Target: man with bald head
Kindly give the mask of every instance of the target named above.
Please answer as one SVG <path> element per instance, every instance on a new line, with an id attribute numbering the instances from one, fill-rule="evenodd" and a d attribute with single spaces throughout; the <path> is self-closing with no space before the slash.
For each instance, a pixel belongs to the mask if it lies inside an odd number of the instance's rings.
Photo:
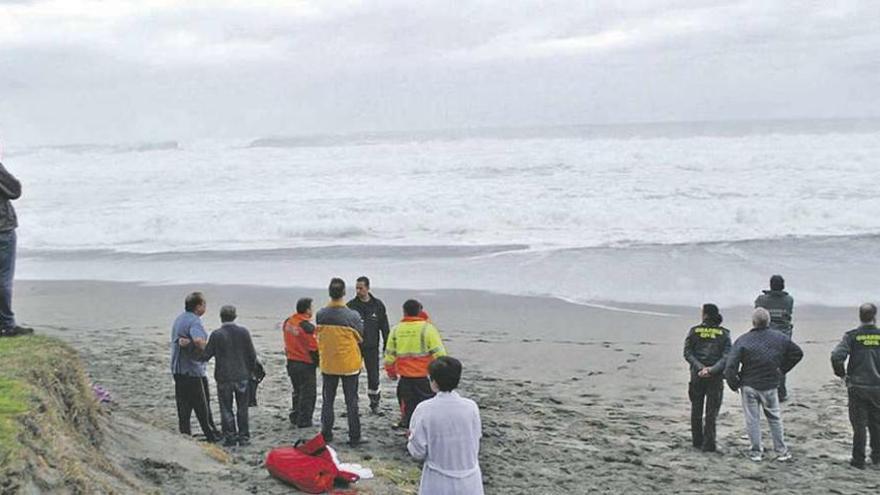
<path id="1" fill-rule="evenodd" d="M 780 403 L 777 389 L 782 375 L 789 372 L 803 357 L 803 352 L 793 341 L 780 332 L 769 328 L 771 318 L 769 312 L 763 308 L 758 308 L 754 311 L 752 320 L 753 328 L 735 341 L 729 357 L 725 371 L 725 377 L 730 388 L 734 391 L 740 391 L 746 426 L 751 446 L 748 456 L 753 462 L 761 462 L 763 450 L 761 439 L 760 414 L 762 409 L 769 424 L 778 461 L 787 461 L 791 459 L 791 454 L 785 443 Z"/>
<path id="2" fill-rule="evenodd" d="M 246 328 L 236 324 L 237 312 L 233 305 L 224 305 L 220 311 L 221 327 L 213 332 L 204 348 L 197 342 L 193 342 L 198 349 L 196 360 L 205 361 L 215 358 L 215 368 L 214 377 L 216 382 L 221 414 L 222 428 L 225 446 L 245 446 L 250 444 L 248 409 L 248 382 L 256 366 L 256 352 L 249 332 Z M 192 343 L 187 339 L 181 338 L 180 345 L 185 348 Z M 233 412 L 233 400 L 236 404 Z"/>
<path id="3" fill-rule="evenodd" d="M 848 390 L 849 416 L 853 431 L 853 441 L 851 465 L 859 469 L 865 469 L 866 428 L 870 434 L 871 454 L 872 463 L 876 466 L 880 465 L 880 332 L 876 325 L 877 306 L 871 303 L 865 303 L 859 307 L 860 326 L 847 332 L 831 354 L 832 367 L 837 376 L 845 378 Z"/>

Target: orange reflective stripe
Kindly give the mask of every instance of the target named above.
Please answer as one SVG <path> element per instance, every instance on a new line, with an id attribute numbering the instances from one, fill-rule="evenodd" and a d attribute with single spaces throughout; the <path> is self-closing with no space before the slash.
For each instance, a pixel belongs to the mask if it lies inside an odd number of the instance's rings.
<path id="1" fill-rule="evenodd" d="M 428 376 L 428 367 L 433 360 L 434 360 L 432 355 L 429 354 L 421 356 L 405 356 L 399 357 L 396 361 L 395 366 L 399 375 L 404 377 L 419 378 Z"/>

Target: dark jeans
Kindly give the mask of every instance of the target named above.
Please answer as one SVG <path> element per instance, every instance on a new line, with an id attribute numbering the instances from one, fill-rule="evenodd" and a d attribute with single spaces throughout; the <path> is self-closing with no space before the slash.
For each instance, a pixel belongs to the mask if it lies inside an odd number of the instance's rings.
<path id="1" fill-rule="evenodd" d="M 404 428 L 409 428 L 411 417 L 417 405 L 423 401 L 432 398 L 435 394 L 431 388 L 429 379 L 425 377 L 418 378 L 400 377 L 397 388 L 397 395 L 401 410 L 402 419 L 401 424 Z"/>
<path id="2" fill-rule="evenodd" d="M 0 329 L 12 329 L 16 324 L 14 314 L 12 310 L 12 293 L 15 268 L 17 236 L 15 229 L 3 232 L 0 232 Z"/>
<path id="3" fill-rule="evenodd" d="M 292 410 L 290 414 L 290 422 L 300 427 L 308 427 L 312 425 L 312 419 L 315 407 L 316 399 L 316 365 L 297 361 L 287 360 L 287 372 L 290 378 L 292 386 Z"/>
<path id="4" fill-rule="evenodd" d="M 175 374 L 175 396 L 177 407 L 180 433 L 191 435 L 191 415 L 194 410 L 200 426 L 207 439 L 211 441 L 216 439 L 216 429 L 213 424 L 210 414 L 209 396 L 205 377 L 196 377 L 185 375 Z"/>
<path id="5" fill-rule="evenodd" d="M 723 380 L 720 376 L 706 379 L 693 378 L 689 385 L 688 393 L 691 403 L 691 430 L 693 446 L 712 452 L 716 447 L 716 420 L 723 400 Z M 705 406 L 705 424 L 704 421 L 704 404 Z"/>
<path id="6" fill-rule="evenodd" d="M 378 347 L 361 347 L 361 350 L 367 374 L 368 384 L 368 395 L 371 407 L 377 407 L 380 399 L 380 380 L 379 367 L 380 351 Z"/>
<path id="7" fill-rule="evenodd" d="M 249 440 L 249 425 L 248 418 L 249 396 L 249 380 L 234 382 L 218 382 L 217 387 L 223 433 L 227 442 L 232 442 L 244 440 Z M 233 398 L 235 402 L 235 412 L 233 412 Z"/>
<path id="8" fill-rule="evenodd" d="M 880 389 L 850 387 L 848 390 L 849 400 L 848 404 L 850 421 L 853 429 L 853 441 L 852 458 L 857 462 L 864 462 L 867 438 L 866 429 L 870 434 L 871 458 L 876 463 L 880 463 Z"/>
<path id="9" fill-rule="evenodd" d="M 335 420 L 334 403 L 339 382 L 341 380 L 347 412 L 347 416 L 349 431 L 349 440 L 354 441 L 361 440 L 361 433 L 358 403 L 358 388 L 359 374 L 351 375 L 330 375 L 322 373 L 323 383 L 322 397 L 323 401 L 321 414 L 322 432 L 326 438 L 332 438 L 332 432 Z"/>

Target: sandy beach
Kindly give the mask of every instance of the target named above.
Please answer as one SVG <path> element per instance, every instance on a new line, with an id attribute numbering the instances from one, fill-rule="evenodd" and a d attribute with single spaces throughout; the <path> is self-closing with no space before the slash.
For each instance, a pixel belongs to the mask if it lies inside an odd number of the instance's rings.
<path id="1" fill-rule="evenodd" d="M 462 393 L 480 404 L 484 428 L 481 457 L 486 493 L 521 494 L 652 492 L 667 493 L 748 492 L 811 493 L 870 493 L 880 489 L 880 470 L 855 471 L 847 466 L 850 444 L 845 387 L 832 374 L 827 355 L 844 331 L 854 326 L 855 309 L 811 306 L 796 308 L 795 338 L 805 350 L 805 359 L 788 378 L 794 398 L 783 407 L 787 439 L 795 455 L 793 463 L 752 463 L 740 453 L 747 447 L 738 397 L 727 389 L 719 420 L 719 453 L 705 455 L 690 448 L 686 365 L 681 357 L 681 344 L 688 328 L 697 321 L 697 308 L 603 304 L 592 307 L 552 299 L 508 296 L 476 291 L 385 291 L 376 286 L 375 293 L 387 303 L 392 321 L 400 317 L 400 303 L 411 296 L 421 300 L 439 326 L 450 353 L 464 361 Z M 318 432 L 297 430 L 287 422 L 290 394 L 279 324 L 299 297 L 308 296 L 324 302 L 323 290 L 223 285 L 166 286 L 87 281 L 17 282 L 16 305 L 19 320 L 34 325 L 39 333 L 64 339 L 80 352 L 92 381 L 108 389 L 113 397 L 110 436 L 125 445 L 115 456 L 131 474 L 164 493 L 288 493 L 292 489 L 269 477 L 261 465 L 267 450 Z M 229 303 L 238 306 L 240 323 L 248 327 L 268 374 L 259 391 L 259 407 L 251 410 L 252 446 L 227 450 L 228 462 L 162 453 L 156 442 L 175 452 L 187 451 L 197 440 L 177 436 L 173 384 L 168 369 L 168 338 L 171 320 L 181 311 L 183 296 L 195 288 L 206 292 L 209 308 L 204 320 L 207 328 L 219 327 L 218 306 Z M 369 415 L 362 389 L 362 420 L 370 445 L 357 449 L 335 444 L 344 461 L 360 463 L 375 470 L 378 477 L 354 485 L 358 493 L 413 493 L 418 465 L 407 457 L 404 438 L 389 428 L 396 415 L 394 384 L 383 377 L 383 416 Z M 721 308 L 734 338 L 748 329 L 749 307 Z M 336 422 L 337 438 L 345 438 L 345 420 Z M 215 418 L 220 413 L 213 399 Z"/>

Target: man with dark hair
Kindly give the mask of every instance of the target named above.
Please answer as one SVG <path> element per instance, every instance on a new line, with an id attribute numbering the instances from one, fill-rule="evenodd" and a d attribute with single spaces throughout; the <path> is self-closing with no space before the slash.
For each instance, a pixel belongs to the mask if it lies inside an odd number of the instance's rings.
<path id="1" fill-rule="evenodd" d="M 171 337 L 171 370 L 175 383 L 175 391 L 180 433 L 191 435 L 191 416 L 194 409 L 199 423 L 208 442 L 218 441 L 220 437 L 213 423 L 210 411 L 210 400 L 204 363 L 198 360 L 195 347 L 181 346 L 181 338 L 185 342 L 193 342 L 200 347 L 206 346 L 207 336 L 200 318 L 206 311 L 206 301 L 201 291 L 188 294 L 185 300 L 185 311 L 176 318 L 172 326 Z"/>
<path id="2" fill-rule="evenodd" d="M 364 326 L 363 341 L 361 348 L 368 379 L 368 394 L 371 412 L 375 414 L 381 414 L 379 409 L 380 399 L 379 379 L 380 339 L 383 353 L 387 344 L 390 327 L 385 306 L 382 301 L 375 297 L 370 291 L 370 279 L 363 275 L 357 279 L 356 288 L 356 297 L 351 299 L 348 303 L 348 307 L 358 312 L 362 319 Z"/>
<path id="3" fill-rule="evenodd" d="M 793 317 L 793 298 L 785 290 L 785 281 L 783 277 L 777 274 L 770 277 L 770 290 L 764 290 L 762 294 L 758 296 L 755 302 L 755 308 L 764 308 L 770 313 L 770 328 L 779 331 L 791 339 L 793 334 L 792 315 Z M 780 379 L 779 390 L 779 398 L 781 402 L 785 402 L 788 398 L 788 393 L 786 385 L 786 377 L 784 373 Z"/>
<path id="4" fill-rule="evenodd" d="M 334 403 L 339 382 L 341 381 L 346 405 L 349 431 L 349 445 L 358 446 L 366 441 L 361 434 L 358 404 L 358 383 L 362 360 L 359 344 L 363 341 L 363 322 L 357 312 L 348 308 L 343 299 L 345 295 L 345 282 L 338 278 L 332 278 L 328 290 L 331 300 L 327 306 L 318 311 L 316 318 L 317 328 L 316 332 L 323 380 L 321 422 L 321 430 L 326 441 L 332 441 L 335 417 L 334 410 Z"/>
<path id="5" fill-rule="evenodd" d="M 407 447 L 411 455 L 416 459 L 424 462 L 420 484 L 419 493 L 430 494 L 460 494 L 483 495 L 482 476 L 478 460 L 481 434 L 481 423 L 479 409 L 474 401 L 462 397 L 455 391 L 460 381 L 462 366 L 458 360 L 447 356 L 441 356 L 429 364 L 430 384 L 436 396 L 419 404 L 413 413 Z"/>
<path id="6" fill-rule="evenodd" d="M 297 301 L 295 313 L 283 322 L 283 334 L 287 359 L 287 372 L 290 378 L 292 386 L 292 408 L 289 418 L 291 423 L 298 427 L 311 427 L 316 399 L 316 372 L 319 361 L 318 345 L 315 335 L 315 326 L 310 322 L 313 312 L 311 298 L 302 298 Z"/>
<path id="7" fill-rule="evenodd" d="M 866 302 L 859 309 L 861 326 L 847 332 L 831 354 L 832 367 L 837 376 L 845 378 L 848 390 L 849 417 L 853 431 L 853 441 L 851 465 L 859 469 L 865 469 L 866 428 L 870 434 L 871 456 L 872 462 L 875 466 L 880 466 L 880 332 L 876 325 L 877 306 Z"/>
<path id="8" fill-rule="evenodd" d="M 723 319 L 716 305 L 707 303 L 702 306 L 702 323 L 690 329 L 684 343 L 684 359 L 690 364 L 690 378 L 688 394 L 691 402 L 691 429 L 693 446 L 707 452 L 716 451 L 716 420 L 723 398 L 723 374 L 727 356 L 731 347 L 730 331 L 721 326 Z M 705 403 L 705 426 L 703 422 L 703 409 Z"/>
<path id="9" fill-rule="evenodd" d="M 17 238 L 16 229 L 18 225 L 17 216 L 11 201 L 19 199 L 22 192 L 21 183 L 0 164 L 0 337 L 33 334 L 33 328 L 20 326 L 16 322 L 12 307 L 12 295 L 16 256 Z"/>
<path id="10" fill-rule="evenodd" d="M 788 461 L 793 457 L 785 443 L 780 403 L 777 389 L 781 374 L 789 372 L 803 358 L 803 352 L 793 341 L 781 333 L 769 329 L 770 319 L 769 312 L 763 308 L 757 308 L 753 314 L 753 329 L 738 338 L 733 345 L 725 370 L 725 377 L 730 388 L 734 391 L 741 390 L 741 397 L 746 426 L 751 446 L 748 456 L 753 462 L 761 462 L 763 450 L 761 439 L 760 412 L 762 409 L 769 424 L 778 461 Z"/>
<path id="11" fill-rule="evenodd" d="M 249 331 L 245 328 L 234 323 L 237 316 L 235 306 L 225 305 L 220 310 L 221 327 L 211 333 L 210 340 L 196 359 L 205 362 L 215 357 L 215 380 L 217 384 L 218 398 L 220 404 L 222 428 L 225 446 L 249 445 L 249 418 L 248 413 L 249 401 L 248 388 L 251 375 L 256 366 L 256 354 Z M 187 339 L 181 339 L 181 347 L 189 344 Z M 233 412 L 233 399 L 235 403 L 235 412 Z"/>
<path id="12" fill-rule="evenodd" d="M 391 330 L 384 360 L 387 374 L 393 380 L 400 378 L 397 388 L 397 394 L 402 416 L 399 426 L 403 428 L 409 428 L 411 415 L 418 404 L 434 395 L 428 379 L 428 366 L 433 360 L 446 354 L 438 329 L 429 321 L 420 316 L 423 307 L 419 301 L 411 299 L 403 303 L 404 319 Z"/>

